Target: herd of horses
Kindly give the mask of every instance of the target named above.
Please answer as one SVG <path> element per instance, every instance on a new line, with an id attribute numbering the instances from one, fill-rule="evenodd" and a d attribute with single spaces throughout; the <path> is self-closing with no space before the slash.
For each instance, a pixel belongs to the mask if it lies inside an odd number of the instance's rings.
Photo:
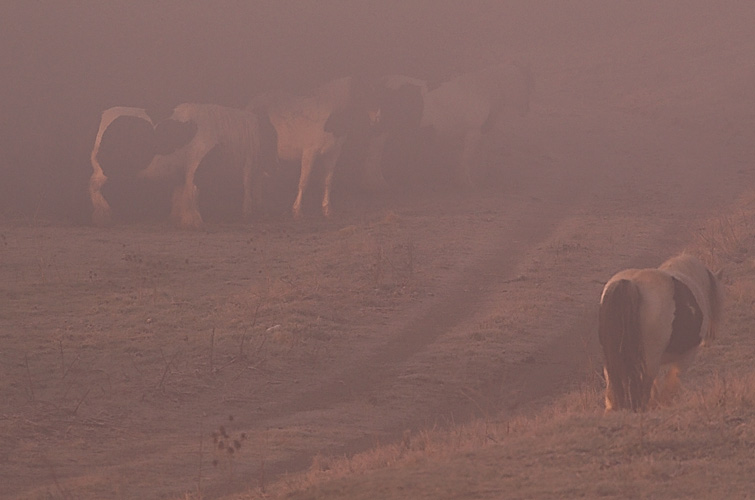
<path id="1" fill-rule="evenodd" d="M 244 110 L 217 105 L 188 103 L 177 106 L 169 117 L 155 122 L 144 108 L 114 107 L 103 112 L 91 156 L 93 170 L 89 185 L 93 223 L 106 226 L 119 217 L 110 204 L 119 199 L 121 206 L 139 206 L 145 199 L 138 199 L 146 185 L 166 181 L 170 189 L 169 219 L 180 228 L 198 228 L 204 223 L 198 204 L 199 190 L 195 182 L 201 165 L 210 152 L 219 148 L 225 153 L 220 166 L 216 164 L 205 175 L 218 184 L 226 176 L 241 182 L 240 212 L 248 218 L 261 209 L 266 178 L 277 176 L 281 162 L 297 162 L 298 183 L 292 209 L 295 219 L 301 216 L 303 198 L 316 165 L 320 165 L 323 181 L 322 214 L 330 216 L 332 181 L 347 142 L 357 143 L 363 154 L 352 156 L 360 160 L 362 183 L 380 189 L 396 182 L 395 168 L 410 168 L 419 143 L 430 141 L 431 147 L 449 144 L 455 153 L 453 176 L 463 187 L 473 185 L 472 170 L 482 161 L 484 136 L 495 130 L 495 122 L 504 111 L 526 114 L 533 83 L 528 67 L 517 64 L 505 64 L 465 74 L 432 87 L 420 79 L 395 75 L 369 80 L 352 76 L 333 80 L 302 96 L 275 90 L 255 97 Z M 669 398 L 679 390 L 679 375 L 689 367 L 699 347 L 713 339 L 721 318 L 723 291 L 720 273 L 714 273 L 695 257 L 683 253 L 654 269 L 628 269 L 615 274 L 604 287 L 599 308 L 599 339 L 604 355 L 605 411 L 624 409 L 642 411 Z M 116 145 L 125 137 L 127 146 Z"/>
<path id="2" fill-rule="evenodd" d="M 272 91 L 254 97 L 243 110 L 210 104 L 185 103 L 177 106 L 169 117 L 155 122 L 143 108 L 113 107 L 103 112 L 91 155 L 92 171 L 89 184 L 93 223 L 106 226 L 121 216 L 111 202 L 120 198 L 122 208 L 142 204 L 137 198 L 149 183 L 172 182 L 169 219 L 178 227 L 193 229 L 204 224 L 197 197 L 203 194 L 195 181 L 210 152 L 220 150 L 224 160 L 202 174 L 216 184 L 235 177 L 244 188 L 239 209 L 246 218 L 262 205 L 265 179 L 275 178 L 283 162 L 296 162 L 299 173 L 297 191 L 292 210 L 295 219 L 301 216 L 303 199 L 316 165 L 321 170 L 323 181 L 322 214 L 331 215 L 331 194 L 334 176 L 345 147 L 362 150 L 350 158 L 360 164 L 364 185 L 377 189 L 388 187 L 384 170 L 389 163 L 411 169 L 407 156 L 401 161 L 389 153 L 398 149 L 408 152 L 450 145 L 456 156 L 454 175 L 462 185 L 472 185 L 471 171 L 481 158 L 483 137 L 492 134 L 497 120 L 507 111 L 527 113 L 534 81 L 527 65 L 512 63 L 485 68 L 432 86 L 419 79 L 402 76 L 375 78 L 348 76 L 328 82 L 303 95 Z"/>

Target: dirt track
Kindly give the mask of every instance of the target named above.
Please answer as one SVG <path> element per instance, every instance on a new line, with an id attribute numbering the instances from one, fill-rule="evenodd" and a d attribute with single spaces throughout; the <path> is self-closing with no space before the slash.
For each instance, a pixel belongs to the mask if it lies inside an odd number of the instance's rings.
<path id="1" fill-rule="evenodd" d="M 236 494 L 268 482 L 285 472 L 306 469 L 316 456 L 349 453 L 429 427 L 461 422 L 475 416 L 499 419 L 542 403 L 576 385 L 596 383 L 595 309 L 602 282 L 616 270 L 632 265 L 655 265 L 693 240 L 700 221 L 716 216 L 754 181 L 749 164 L 755 153 L 751 137 L 755 99 L 735 90 L 755 77 L 755 71 L 740 62 L 755 54 L 752 42 L 735 37 L 707 48 L 676 32 L 649 54 L 639 48 L 616 60 L 613 46 L 563 48 L 561 53 L 531 50 L 540 81 L 531 114 L 511 132 L 499 159 L 497 181 L 472 193 L 438 192 L 378 197 L 367 203 L 342 198 L 339 213 L 329 222 L 314 215 L 297 224 L 287 220 L 263 220 L 251 227 L 211 227 L 204 233 L 183 233 L 159 227 L 118 227 L 110 230 L 7 223 L 0 227 L 0 278 L 3 308 L 0 314 L 0 436 L 0 468 L 6 498 L 52 495 L 99 498 L 172 498 L 200 488 L 209 499 Z M 243 445 L 232 455 L 217 451 L 210 434 L 221 426 Z M 648 67 L 665 67 L 665 77 L 650 78 Z M 631 31 L 623 42 L 642 39 Z"/>

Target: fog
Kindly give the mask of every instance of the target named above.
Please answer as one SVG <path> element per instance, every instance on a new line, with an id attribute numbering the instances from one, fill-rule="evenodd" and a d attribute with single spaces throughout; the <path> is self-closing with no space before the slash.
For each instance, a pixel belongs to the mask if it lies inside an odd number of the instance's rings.
<path id="1" fill-rule="evenodd" d="M 450 457 L 424 439 L 438 430 L 480 418 L 488 437 L 488 422 L 508 422 L 579 387 L 581 405 L 602 404 L 589 391 L 602 388 L 596 306 L 602 283 L 620 268 L 654 266 L 690 243 L 722 263 L 739 298 L 730 307 L 749 307 L 752 247 L 750 213 L 755 172 L 755 2 L 696 0 L 78 0 L 7 0 L 0 3 L 0 292 L 3 449 L 2 496 L 104 498 L 222 497 L 270 484 L 284 472 L 338 470 L 329 460 L 384 443 L 417 464 Z M 351 196 L 334 184 L 333 221 L 327 223 L 316 205 L 296 224 L 291 211 L 298 173 L 294 159 L 291 200 L 279 196 L 281 216 L 260 217 L 241 230 L 208 222 L 207 232 L 165 231 L 171 198 L 151 195 L 140 183 L 119 200 L 142 210 L 149 200 L 164 200 L 165 215 L 157 225 L 130 226 L 127 218 L 114 230 L 91 228 L 90 156 L 102 111 L 115 105 L 146 108 L 160 116 L 184 101 L 243 107 L 258 93 L 279 89 L 302 93 L 340 76 L 401 74 L 435 83 L 497 63 L 526 62 L 535 80 L 528 114 L 494 130 L 500 143 L 488 150 L 496 181 L 465 189 L 455 185 Z M 703 377 L 745 365 L 750 316 L 739 311 L 719 346 L 707 352 L 687 387 L 696 392 Z M 465 450 L 458 486 L 474 496 L 471 469 L 479 470 L 488 496 L 491 466 L 470 458 L 466 431 L 453 433 L 454 447 Z M 205 447 L 218 423 L 250 437 L 239 454 Z M 683 434 L 671 468 L 688 472 L 704 465 Z M 439 139 L 428 148 L 438 155 L 410 172 L 421 187 L 447 156 Z M 220 176 L 241 194 L 242 182 L 203 170 L 224 199 Z M 410 472 L 411 486 L 424 482 L 438 492 L 438 475 Z M 106 148 L 105 158 L 122 158 L 121 151 L 151 154 L 156 148 Z M 718 470 L 740 471 L 739 454 L 726 454 Z M 558 490 L 557 476 L 531 482 L 537 491 Z M 596 468 L 607 461 L 603 448 L 590 455 L 578 450 Z M 677 491 L 665 479 L 661 490 L 635 485 L 631 491 Z M 518 489 L 520 470 L 502 476 Z M 741 444 L 738 425 L 729 429 L 730 442 Z M 142 138 L 158 134 L 142 119 Z M 650 485 L 644 459 L 635 461 Z"/>
<path id="2" fill-rule="evenodd" d="M 654 39 L 677 43 L 680 60 L 690 56 L 683 48 L 688 39 L 719 44 L 726 36 L 747 37 L 753 13 L 718 16 L 720 9 L 707 2 L 664 2 L 659 8 L 655 2 L 552 1 L 461 1 L 445 0 L 369 1 L 329 0 L 320 2 L 298 1 L 219 1 L 6 2 L 0 9 L 0 162 L 0 214 L 45 216 L 76 222 L 87 221 L 89 206 L 84 190 L 91 169 L 87 159 L 101 110 L 116 104 L 166 110 L 181 102 L 193 101 L 242 106 L 257 93 L 275 88 L 303 91 L 339 75 L 399 73 L 435 81 L 501 61 L 519 58 L 532 59 L 540 88 L 554 88 L 546 75 L 567 67 L 561 55 L 582 51 L 589 58 L 592 50 L 608 64 L 621 60 L 652 60 Z M 598 95 L 610 100 L 616 88 L 627 84 L 618 78 L 580 91 L 585 100 Z M 649 66 L 639 77 L 644 85 L 670 78 L 661 68 Z"/>

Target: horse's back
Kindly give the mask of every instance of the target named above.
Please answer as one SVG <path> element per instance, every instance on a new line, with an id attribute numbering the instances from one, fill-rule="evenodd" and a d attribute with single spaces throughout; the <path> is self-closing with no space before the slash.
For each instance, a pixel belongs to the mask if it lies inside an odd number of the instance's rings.
<path id="1" fill-rule="evenodd" d="M 681 254 L 666 261 L 658 267 L 660 270 L 664 271 L 678 279 L 684 283 L 692 289 L 698 299 L 702 298 L 709 285 L 709 270 L 699 259 L 689 254 Z"/>

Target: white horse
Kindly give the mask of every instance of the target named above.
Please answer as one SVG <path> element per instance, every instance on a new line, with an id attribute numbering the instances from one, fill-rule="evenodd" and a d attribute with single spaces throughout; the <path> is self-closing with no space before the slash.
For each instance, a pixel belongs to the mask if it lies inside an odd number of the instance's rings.
<path id="1" fill-rule="evenodd" d="M 266 114 L 276 133 L 276 147 L 278 159 L 289 161 L 297 161 L 301 164 L 297 194 L 292 210 L 294 218 L 300 218 L 303 195 L 307 188 L 314 164 L 320 158 L 325 172 L 322 212 L 325 216 L 331 215 L 330 196 L 335 167 L 347 136 L 354 129 L 362 129 L 376 123 L 379 118 L 379 110 L 370 87 L 353 77 L 345 77 L 326 83 L 309 96 L 297 96 L 281 92 L 273 92 L 259 96 L 246 107 L 249 111 Z"/>
<path id="2" fill-rule="evenodd" d="M 656 402 L 669 397 L 678 390 L 680 383 L 678 377 L 692 362 L 699 346 L 713 339 L 722 315 L 723 288 L 720 282 L 720 273 L 714 274 L 696 258 L 686 253 L 666 261 L 658 269 L 627 269 L 616 274 L 606 283 L 601 297 L 599 319 L 599 337 L 605 359 L 604 372 L 606 381 L 605 402 L 606 411 L 617 409 L 645 410 L 652 399 Z M 668 366 L 668 371 L 660 377 L 661 368 Z"/>
<path id="3" fill-rule="evenodd" d="M 169 118 L 155 125 L 143 109 L 135 108 L 110 108 L 103 113 L 99 130 L 91 156 L 93 171 L 90 181 L 90 197 L 94 208 L 93 219 L 95 224 L 102 225 L 111 221 L 111 209 L 100 191 L 107 180 L 100 161 L 100 148 L 103 135 L 117 117 L 130 116 L 141 119 L 154 127 L 153 140 L 142 147 L 151 153 L 151 160 L 147 166 L 134 173 L 137 178 L 155 180 L 175 177 L 179 179 L 172 196 L 170 217 L 173 223 L 182 228 L 198 228 L 203 222 L 197 203 L 198 190 L 194 179 L 202 159 L 216 146 L 222 148 L 243 179 L 243 215 L 248 216 L 261 204 L 263 171 L 258 156 L 260 145 L 258 120 L 254 114 L 245 111 L 212 104 L 185 103 L 176 107 Z"/>
<path id="4" fill-rule="evenodd" d="M 534 81 L 529 66 L 522 64 L 501 64 L 456 77 L 427 92 L 424 97 L 424 110 L 420 126 L 432 128 L 438 144 L 449 144 L 460 153 L 456 165 L 456 176 L 461 184 L 467 186 L 473 186 L 472 170 L 481 162 L 481 147 L 484 136 L 495 130 L 496 122 L 503 113 L 511 112 L 521 115 L 528 113 L 530 98 L 534 85 Z"/>

